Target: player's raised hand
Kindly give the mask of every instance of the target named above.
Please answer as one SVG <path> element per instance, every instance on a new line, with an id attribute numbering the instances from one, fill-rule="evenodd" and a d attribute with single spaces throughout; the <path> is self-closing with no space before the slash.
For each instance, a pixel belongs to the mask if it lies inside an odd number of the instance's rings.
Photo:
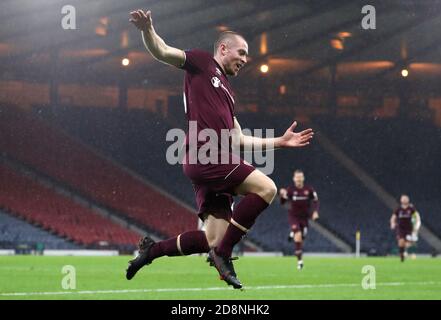
<path id="1" fill-rule="evenodd" d="M 285 188 L 281 188 L 279 191 L 279 193 L 280 197 L 286 199 L 288 198 L 287 194 L 287 190 Z"/>
<path id="2" fill-rule="evenodd" d="M 294 130 L 297 126 L 297 122 L 295 120 L 292 125 L 289 127 L 281 138 L 280 142 L 280 146 L 283 147 L 303 147 L 309 145 L 310 141 L 313 137 L 314 133 L 312 129 L 311 128 L 304 130 L 300 132 L 294 132 Z"/>
<path id="3" fill-rule="evenodd" d="M 139 30 L 144 31 L 146 31 L 152 28 L 152 24 L 151 11 L 147 11 L 145 12 L 141 9 L 139 9 L 134 11 L 130 12 L 131 17 L 129 20 L 132 24 L 136 26 Z"/>

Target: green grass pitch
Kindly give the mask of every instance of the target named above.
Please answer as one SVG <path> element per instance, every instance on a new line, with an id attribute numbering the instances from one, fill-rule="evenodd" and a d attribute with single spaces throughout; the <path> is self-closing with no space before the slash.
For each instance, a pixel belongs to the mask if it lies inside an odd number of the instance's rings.
<path id="1" fill-rule="evenodd" d="M 234 290 L 219 279 L 214 268 L 208 266 L 203 256 L 168 258 L 161 258 L 144 268 L 130 281 L 125 280 L 125 270 L 129 256 L 110 257 L 58 257 L 36 256 L 0 256 L 0 300 L 9 299 L 193 299 L 286 299 L 294 300 L 309 299 L 441 299 L 441 259 L 427 258 L 422 257 L 401 263 L 398 258 L 327 258 L 305 257 L 305 268 L 301 272 L 296 269 L 296 260 L 292 257 L 242 257 L 235 262 L 236 270 L 245 287 L 244 291 Z M 76 280 L 76 288 L 72 290 L 62 289 L 62 280 L 65 275 L 61 269 L 66 265 L 75 266 Z M 375 289 L 363 289 L 362 282 L 364 275 L 361 268 L 366 265 L 374 266 L 376 284 Z"/>

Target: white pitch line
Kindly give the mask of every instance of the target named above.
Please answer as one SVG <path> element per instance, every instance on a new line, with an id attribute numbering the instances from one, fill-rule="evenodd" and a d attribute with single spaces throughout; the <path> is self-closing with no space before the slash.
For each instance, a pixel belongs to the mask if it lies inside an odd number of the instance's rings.
<path id="1" fill-rule="evenodd" d="M 149 293 L 174 292 L 190 292 L 213 291 L 219 291 L 234 290 L 233 288 L 227 287 L 209 287 L 205 288 L 170 288 L 148 289 L 133 289 L 111 290 L 93 290 L 71 291 L 41 292 L 27 292 L 5 293 L 0 293 L 0 296 L 36 296 L 59 295 L 76 295 L 99 294 Z M 344 284 L 315 284 L 283 285 L 261 286 L 251 286 L 243 288 L 246 290 L 262 290 L 285 289 L 304 289 L 325 288 L 348 287 L 361 287 L 361 283 L 348 283 Z M 436 282 L 430 281 L 428 282 L 391 282 L 377 283 L 377 287 L 388 286 L 422 285 L 441 285 L 441 282 Z"/>

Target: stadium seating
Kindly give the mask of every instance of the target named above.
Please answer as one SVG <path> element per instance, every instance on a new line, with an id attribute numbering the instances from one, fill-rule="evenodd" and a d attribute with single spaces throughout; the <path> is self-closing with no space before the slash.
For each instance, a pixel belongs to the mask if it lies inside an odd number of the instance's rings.
<path id="1" fill-rule="evenodd" d="M 419 211 L 424 222 L 432 231 L 441 236 L 441 206 L 438 200 L 441 188 L 439 159 L 441 152 L 441 143 L 440 145 L 441 130 L 428 121 L 413 119 L 382 119 L 325 119 L 317 120 L 319 127 L 359 164 L 393 195 L 398 199 L 399 195 L 403 193 L 409 194 L 413 203 Z M 345 132 L 343 138 L 339 132 Z M 360 141 L 367 141 L 367 143 L 360 143 Z"/>
<path id="2" fill-rule="evenodd" d="M 273 180 L 290 182 L 293 168 L 301 168 L 305 171 L 308 182 L 315 187 L 318 192 L 321 203 L 321 223 L 355 248 L 355 232 L 360 229 L 362 237 L 362 251 L 374 254 L 386 254 L 391 252 L 396 248 L 395 233 L 389 229 L 390 210 L 382 203 L 357 179 L 351 174 L 317 143 L 313 143 L 309 148 L 294 151 L 282 150 L 277 152 L 276 163 Z M 282 134 L 291 121 L 281 116 L 271 116 L 266 119 L 261 116 L 248 114 L 241 117 L 243 123 L 249 123 L 258 128 L 268 126 L 269 121 L 275 125 L 276 134 Z M 359 125 L 350 125 L 348 120 L 348 127 L 352 127 L 351 131 L 346 133 L 345 128 L 341 128 L 330 119 L 320 121 L 319 129 L 327 133 L 322 126 L 323 122 L 327 123 L 329 128 L 333 128 L 336 134 L 331 137 L 338 145 L 342 145 L 341 136 L 343 131 L 345 141 L 354 137 Z M 431 248 L 424 240 L 420 239 L 418 251 L 423 252 L 430 252 Z M 355 146 L 344 148 L 349 157 L 353 158 Z M 365 134 L 363 140 L 356 141 L 370 141 Z M 376 159 L 371 159 L 370 163 L 378 163 Z M 363 134 L 359 134 L 360 139 Z"/>
<path id="3" fill-rule="evenodd" d="M 140 236 L 134 232 L 126 229 L 121 226 L 64 196 L 17 172 L 4 164 L 0 164 L 0 175 L 2 183 L 0 186 L 0 206 L 8 211 L 29 222 L 53 233 L 82 245 L 89 247 L 100 247 L 104 242 L 107 246 L 130 245 L 136 244 Z"/>
<path id="4" fill-rule="evenodd" d="M 188 180 L 182 173 L 181 166 L 169 166 L 165 160 L 166 149 L 171 144 L 164 141 L 167 130 L 176 126 L 170 120 L 144 110 L 121 110 L 86 108 L 66 108 L 52 110 L 41 108 L 34 111 L 46 119 L 61 126 L 69 132 L 117 161 L 130 168 L 188 204 L 194 206 L 194 196 Z M 305 171 L 308 183 L 314 186 L 318 192 L 321 202 L 321 215 L 319 222 L 355 248 L 355 232 L 360 229 L 362 237 L 362 250 L 374 254 L 387 254 L 396 249 L 395 234 L 389 230 L 388 223 L 391 212 L 377 198 L 318 144 L 314 143 L 309 148 L 300 150 L 281 150 L 276 152 L 276 160 L 275 171 L 271 176 L 279 187 L 291 183 L 292 168 L 301 168 Z M 323 119 L 318 118 L 313 121 L 352 158 L 370 172 L 388 190 L 396 194 L 402 192 L 393 184 L 397 181 L 392 160 L 382 168 L 382 162 L 377 159 L 394 159 L 397 150 L 392 148 L 396 140 L 390 138 L 390 143 L 381 143 L 376 139 L 368 135 L 369 129 L 376 133 L 387 132 L 394 121 L 381 124 L 360 121 L 355 126 L 352 122 L 357 120 Z M 286 241 L 289 230 L 287 224 L 286 211 L 276 202 L 260 217 L 248 237 L 268 250 L 281 250 L 285 252 L 292 252 L 294 246 Z M 283 116 L 254 114 L 249 113 L 237 115 L 244 129 L 273 127 L 276 134 L 282 134 L 292 121 Z M 427 203 L 422 196 L 420 201 L 415 201 L 429 227 L 439 232 L 439 219 L 436 219 L 436 203 Z M 305 250 L 314 251 L 339 251 L 332 243 L 311 229 Z M 408 170 L 418 176 L 417 170 L 421 169 L 425 176 L 429 172 L 438 172 L 439 168 L 431 162 L 428 170 L 414 159 L 412 163 L 403 167 L 403 171 Z M 418 194 L 432 194 L 422 186 L 415 189 L 414 199 L 418 199 Z M 419 252 L 431 252 L 429 245 L 422 240 L 419 243 Z M 430 139 L 429 135 L 437 132 L 419 132 L 426 139 Z M 362 137 L 366 141 L 373 141 L 371 145 L 358 143 Z M 418 179 L 413 179 L 412 184 L 419 186 Z M 424 152 L 423 148 L 419 147 L 419 152 Z"/>
<path id="5" fill-rule="evenodd" d="M 176 126 L 157 115 L 143 110 L 132 110 L 128 112 L 121 110 L 102 110 L 94 108 L 60 108 L 51 112 L 46 109 L 37 109 L 36 112 L 45 118 L 58 124 L 83 141 L 99 149 L 107 155 L 129 167 L 191 206 L 195 205 L 193 192 L 189 180 L 184 176 L 180 165 L 171 166 L 165 160 L 166 151 L 171 142 L 167 143 L 165 137 L 168 130 Z M 289 231 L 286 212 L 275 204 L 265 211 L 248 237 L 266 250 L 281 251 L 292 254 L 294 246 L 287 241 Z M 334 245 L 314 230 L 310 230 L 305 250 L 320 252 L 320 251 L 335 252 L 339 250 Z M 176 125 L 182 128 L 182 124 Z"/>
<path id="6" fill-rule="evenodd" d="M 42 244 L 45 249 L 80 249 L 81 247 L 69 241 L 42 229 L 32 225 L 25 221 L 20 219 L 19 218 L 0 210 L 0 249 L 14 249 L 18 246 L 25 245 L 35 249 L 37 244 Z"/>
<path id="7" fill-rule="evenodd" d="M 115 164 L 96 153 L 81 143 L 57 128 L 53 127 L 25 112 L 13 108 L 1 107 L 0 125 L 2 129 L 0 139 L 0 150 L 4 152 L 9 156 L 71 187 L 78 193 L 123 214 L 133 221 L 156 230 L 163 236 L 175 235 L 189 229 L 193 229 L 197 226 L 196 217 L 191 211 L 147 184 L 136 178 Z M 147 160 L 142 164 L 153 170 L 157 170 L 155 159 Z M 117 123 L 116 121 L 114 135 L 118 136 Z M 139 144 L 139 148 L 147 148 L 146 144 Z M 167 171 L 162 171 L 163 178 L 168 175 Z"/>
<path id="8" fill-rule="evenodd" d="M 355 248 L 355 232 L 360 229 L 362 236 L 362 250 L 374 254 L 386 254 L 396 250 L 395 233 L 389 230 L 390 211 L 357 179 L 339 164 L 334 158 L 316 143 L 306 149 L 277 151 L 275 161 L 276 165 L 272 177 L 280 187 L 291 182 L 292 169 L 298 167 L 303 168 L 307 174 L 308 181 L 319 191 L 321 202 L 321 223 Z M 274 203 L 260 218 L 250 235 L 253 239 L 266 245 L 272 249 L 281 248 L 285 252 L 292 251 L 292 245 L 286 243 L 287 230 L 285 209 Z M 249 114 L 237 115 L 244 128 L 274 128 L 276 135 L 282 134 L 292 121 L 284 116 Z M 338 251 L 331 243 L 312 230 L 305 249 L 320 251 Z M 414 161 L 411 165 L 403 166 L 403 171 L 414 172 L 414 176 L 418 177 L 418 169 L 431 179 L 435 178 L 429 172 L 438 172 L 439 169 L 434 162 L 436 150 L 431 150 L 434 154 L 428 169 L 423 169 L 424 161 Z M 165 136 L 166 130 L 173 126 L 155 118 L 155 133 L 145 129 L 146 135 L 140 134 L 139 141 L 145 140 L 146 136 L 157 134 L 159 139 Z M 438 219 L 430 219 L 430 213 L 437 213 L 436 207 L 432 206 L 430 210 L 424 206 L 426 202 L 422 201 L 418 207 L 427 212 L 426 221 L 430 228 L 436 228 Z M 135 168 L 157 183 L 159 179 L 154 178 L 155 173 L 142 168 L 127 159 L 126 164 Z M 424 140 L 436 145 L 436 141 L 431 141 L 430 135 L 436 137 L 440 135 L 435 132 L 420 132 L 420 137 L 425 137 Z M 354 131 L 363 126 L 350 124 L 348 120 L 348 127 L 352 127 L 351 134 L 345 135 L 346 139 L 357 139 Z M 185 178 L 179 170 L 174 170 L 175 176 L 172 178 L 176 181 L 182 181 L 182 189 L 185 189 Z M 431 248 L 424 240 L 420 239 L 418 251 L 423 252 L 430 252 Z M 420 194 L 428 194 L 427 186 L 415 189 L 415 199 Z M 166 146 L 161 144 L 150 148 L 157 148 L 157 153 L 165 154 Z M 351 158 L 354 154 L 354 146 L 346 146 L 345 150 Z M 384 180 L 379 180 L 387 189 L 394 192 L 392 186 Z M 398 180 L 392 174 L 387 180 L 393 183 Z M 186 188 L 189 192 L 186 199 L 192 199 L 191 189 Z M 339 135 L 334 135 L 334 140 L 339 144 Z M 368 163 L 379 163 L 373 157 Z M 436 185 L 437 181 L 426 181 L 431 185 Z M 419 154 L 424 154 L 424 147 L 420 147 Z M 384 171 L 380 164 L 377 172 Z M 437 199 L 436 195 L 432 193 L 432 199 Z M 355 153 L 354 160 L 358 162 L 358 158 Z M 374 132 L 382 132 L 381 127 Z M 389 156 L 394 160 L 394 152 Z M 364 127 L 370 127 L 369 121 Z M 336 123 L 332 128 L 339 128 Z M 333 124 L 332 120 L 326 123 Z M 385 145 L 386 149 L 392 148 Z M 135 153 L 132 158 L 137 158 Z M 404 141 L 412 141 L 410 138 Z M 164 167 L 161 171 L 168 169 Z M 412 183 L 417 184 L 417 180 Z"/>

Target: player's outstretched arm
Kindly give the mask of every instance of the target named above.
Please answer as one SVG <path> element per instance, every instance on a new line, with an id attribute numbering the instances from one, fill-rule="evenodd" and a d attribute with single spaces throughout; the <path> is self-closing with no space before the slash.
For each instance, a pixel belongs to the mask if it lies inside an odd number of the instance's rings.
<path id="1" fill-rule="evenodd" d="M 307 129 L 300 132 L 293 132 L 297 125 L 296 121 L 287 129 L 283 136 L 278 137 L 274 138 L 263 138 L 251 136 L 247 136 L 242 133 L 241 127 L 237 119 L 235 117 L 234 120 L 235 136 L 233 140 L 242 147 L 249 151 L 251 148 L 259 148 L 263 150 L 268 149 L 303 147 L 309 145 L 310 141 L 313 137 L 314 133 L 312 129 Z"/>
<path id="2" fill-rule="evenodd" d="M 292 125 L 287 129 L 283 136 L 276 138 L 276 143 L 275 148 L 282 148 L 303 147 L 309 145 L 311 139 L 313 138 L 314 134 L 313 130 L 311 128 L 304 130 L 300 132 L 293 132 L 297 126 L 297 122 L 295 120 Z"/>
<path id="3" fill-rule="evenodd" d="M 284 199 L 288 199 L 288 193 L 287 189 L 283 188 L 282 187 L 279 191 L 279 196 Z"/>
<path id="4" fill-rule="evenodd" d="M 420 215 L 418 211 L 415 211 L 414 214 L 414 225 L 413 227 L 415 232 L 418 232 L 421 226 L 421 219 Z"/>
<path id="5" fill-rule="evenodd" d="M 142 32 L 142 36 L 144 44 L 147 49 L 153 57 L 162 62 L 171 65 L 178 67 L 182 67 L 185 61 L 185 54 L 183 50 L 172 47 L 166 44 L 162 38 L 158 36 L 154 29 L 151 15 L 151 11 L 144 11 L 140 9 L 130 12 L 131 17 L 132 18 L 128 20 L 137 28 Z"/>
<path id="6" fill-rule="evenodd" d="M 396 225 L 396 215 L 394 214 L 393 213 L 390 219 L 390 227 L 393 231 L 395 229 Z"/>
<path id="7" fill-rule="evenodd" d="M 280 203 L 283 205 L 288 199 L 288 193 L 287 189 L 283 188 L 282 187 L 279 191 L 279 195 Z"/>
<path id="8" fill-rule="evenodd" d="M 319 201 L 317 192 L 313 189 L 312 190 L 312 204 L 311 202 L 312 208 L 312 212 L 311 219 L 314 221 L 319 219 L 319 206 L 320 202 Z"/>

